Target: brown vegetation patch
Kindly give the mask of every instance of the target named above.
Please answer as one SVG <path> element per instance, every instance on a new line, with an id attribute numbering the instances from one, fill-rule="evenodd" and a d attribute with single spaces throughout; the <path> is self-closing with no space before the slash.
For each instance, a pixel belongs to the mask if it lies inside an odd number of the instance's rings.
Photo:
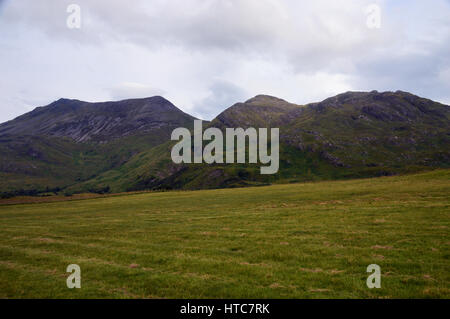
<path id="1" fill-rule="evenodd" d="M 394 248 L 391 246 L 387 246 L 375 245 L 370 248 L 375 249 L 381 249 L 390 250 Z"/>
<path id="2" fill-rule="evenodd" d="M 320 268 L 311 269 L 305 268 L 300 268 L 301 271 L 315 273 L 321 272 L 324 271 Z"/>
<path id="3" fill-rule="evenodd" d="M 311 289 L 308 291 L 313 292 L 326 292 L 331 290 L 329 289 L 322 289 L 318 288 L 320 289 Z"/>
<path id="4" fill-rule="evenodd" d="M 278 283 L 274 283 L 269 286 L 269 287 L 273 289 L 278 288 L 284 288 L 284 286 Z"/>
<path id="5" fill-rule="evenodd" d="M 36 238 L 35 240 L 40 242 L 44 242 L 53 243 L 57 241 L 51 238 L 39 237 L 41 238 Z"/>

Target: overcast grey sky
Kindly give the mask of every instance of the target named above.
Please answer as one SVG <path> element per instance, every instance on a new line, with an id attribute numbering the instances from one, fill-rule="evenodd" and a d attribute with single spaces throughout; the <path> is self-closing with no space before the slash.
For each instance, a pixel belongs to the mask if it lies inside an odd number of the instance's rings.
<path id="1" fill-rule="evenodd" d="M 310 1 L 288 0 L 99 0 L 0 0 L 0 123 L 62 97 L 91 101 L 100 101 L 162 95 L 183 110 L 204 119 L 211 119 L 230 105 L 258 94 L 270 94 L 298 104 L 314 102 L 348 90 L 406 90 L 450 105 L 450 0 L 444 0 L 344 0 L 318 0 Z M 67 6 L 74 3 L 81 7 L 81 29 L 67 28 Z M 368 28 L 366 7 L 376 3 L 381 9 L 381 28 Z"/>

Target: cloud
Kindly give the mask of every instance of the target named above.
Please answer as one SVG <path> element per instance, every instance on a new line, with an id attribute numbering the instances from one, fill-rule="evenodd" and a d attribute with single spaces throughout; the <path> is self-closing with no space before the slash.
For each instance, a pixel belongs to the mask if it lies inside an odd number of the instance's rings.
<path id="1" fill-rule="evenodd" d="M 433 5 L 423 1 L 351 0 L 341 1 L 323 0 L 309 1 L 287 0 L 134 0 L 132 6 L 121 0 L 78 0 L 40 1 L 10 0 L 3 3 L 0 13 L 0 67 L 3 77 L 0 81 L 0 122 L 62 96 L 95 101 L 154 95 L 163 95 L 185 111 L 203 118 L 210 118 L 235 102 L 245 100 L 257 94 L 272 94 L 296 103 L 305 103 L 320 100 L 343 90 L 405 90 L 444 102 L 450 100 L 450 94 L 448 77 L 450 44 L 450 2 L 443 0 L 434 0 Z M 82 28 L 74 30 L 66 27 L 67 5 L 74 2 L 81 6 Z M 381 29 L 367 29 L 365 8 L 373 2 L 381 7 Z"/>
<path id="2" fill-rule="evenodd" d="M 133 98 L 141 98 L 150 97 L 158 95 L 160 96 L 165 94 L 164 90 L 159 89 L 145 84 L 140 83 L 128 82 L 124 82 L 109 89 L 111 97 L 115 100 L 121 100 Z"/>
<path id="3" fill-rule="evenodd" d="M 249 95 L 245 90 L 234 84 L 230 82 L 221 80 L 216 80 L 209 88 L 209 92 L 207 96 L 195 103 L 196 106 L 194 115 L 206 120 L 212 120 L 216 116 L 222 111 L 228 107 L 238 102 L 242 102 L 248 99 Z"/>

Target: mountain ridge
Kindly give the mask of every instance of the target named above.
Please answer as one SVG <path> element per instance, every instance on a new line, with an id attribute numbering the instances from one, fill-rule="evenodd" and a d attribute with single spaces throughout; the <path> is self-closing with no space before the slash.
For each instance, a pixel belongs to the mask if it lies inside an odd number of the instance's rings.
<path id="1" fill-rule="evenodd" d="M 145 98 L 93 103 L 72 99 L 59 99 L 46 106 L 36 108 L 32 111 L 0 125 L 0 136 L 9 135 L 41 135 L 63 137 L 69 137 L 78 142 L 83 142 L 91 140 L 103 142 L 115 138 L 133 134 L 139 131 L 150 131 L 166 126 L 176 127 L 186 125 L 188 121 L 194 121 L 194 117 L 183 112 L 167 100 L 159 96 Z"/>
<path id="2" fill-rule="evenodd" d="M 258 166 L 245 164 L 221 165 L 176 165 L 170 160 L 171 131 L 178 126 L 192 129 L 195 118 L 183 112 L 167 100 L 161 97 L 94 103 L 65 99 L 58 100 L 45 107 L 36 109 L 13 120 L 0 125 L 0 151 L 10 156 L 10 160 L 0 159 L 0 177 L 4 178 L 0 186 L 0 192 L 13 191 L 18 188 L 42 190 L 46 188 L 59 187 L 70 193 L 78 192 L 119 191 L 150 189 L 191 189 L 232 187 L 298 181 L 367 177 L 399 174 L 450 166 L 449 133 L 450 106 L 401 91 L 376 92 L 353 92 L 349 91 L 314 103 L 299 105 L 268 95 L 259 95 L 229 107 L 204 126 L 224 129 L 228 127 L 280 127 L 280 172 L 273 176 L 260 176 Z M 18 137 L 30 131 L 33 138 Z M 121 123 L 113 125 L 118 117 Z M 70 173 L 64 174 L 70 168 Z"/>

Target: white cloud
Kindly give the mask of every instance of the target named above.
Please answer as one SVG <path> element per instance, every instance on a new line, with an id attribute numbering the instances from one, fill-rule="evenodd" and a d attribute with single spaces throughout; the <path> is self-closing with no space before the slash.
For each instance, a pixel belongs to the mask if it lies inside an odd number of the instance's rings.
<path id="1" fill-rule="evenodd" d="M 313 102 L 347 90 L 405 90 L 445 102 L 450 100 L 448 78 L 450 42 L 450 2 L 443 0 L 422 1 L 354 0 L 339 1 L 325 0 L 308 1 L 288 0 L 279 1 L 271 0 L 134 0 L 132 5 L 122 0 L 76 0 L 82 10 L 82 29 L 73 30 L 66 27 L 66 6 L 74 1 L 42 1 L 8 0 L 0 8 L 0 106 L 2 110 L 0 121 L 8 120 L 36 106 L 46 104 L 61 97 L 76 98 L 91 101 L 162 95 L 184 110 L 202 118 L 210 118 L 235 102 L 244 100 L 258 94 L 272 94 L 296 103 Z M 373 1 L 382 7 L 381 29 L 367 29 L 364 10 Z"/>
<path id="2" fill-rule="evenodd" d="M 158 95 L 164 95 L 165 92 L 162 90 L 145 84 L 132 82 L 124 82 L 109 89 L 111 95 L 114 100 L 121 100 L 133 98 L 141 98 L 150 97 Z"/>

